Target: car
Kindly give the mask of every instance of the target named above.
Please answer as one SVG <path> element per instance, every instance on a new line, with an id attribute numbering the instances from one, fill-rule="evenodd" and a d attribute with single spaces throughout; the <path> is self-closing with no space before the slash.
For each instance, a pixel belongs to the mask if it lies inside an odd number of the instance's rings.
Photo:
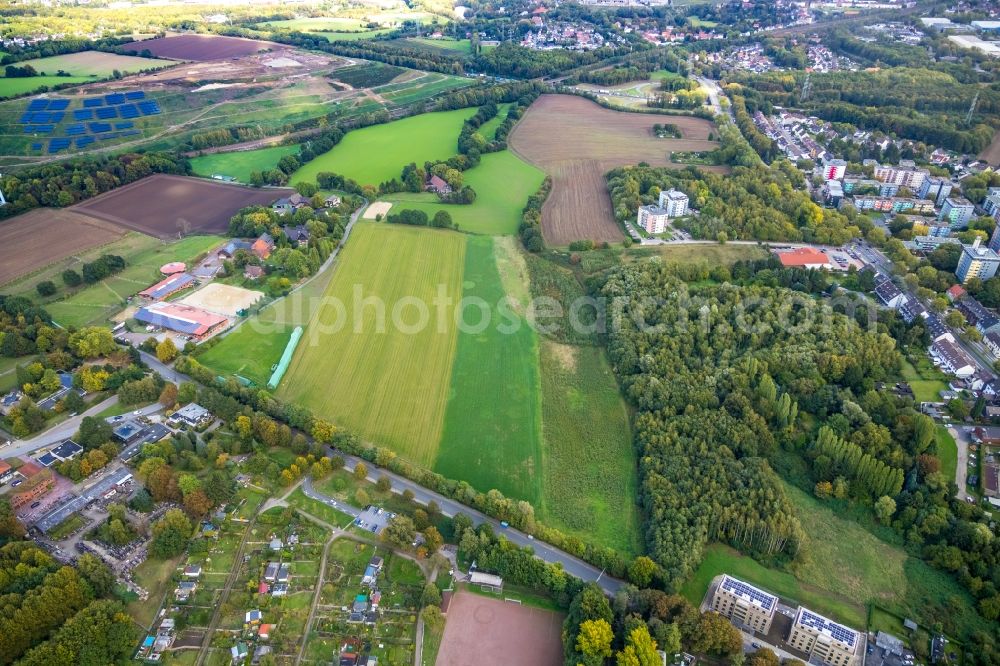
<path id="1" fill-rule="evenodd" d="M 39 501 L 35 501 L 37 502 L 32 503 L 30 507 L 31 508 L 33 509 L 38 507 L 42 503 Z"/>
<path id="2" fill-rule="evenodd" d="M 141 415 L 141 410 L 136 410 L 132 412 L 134 416 L 138 416 Z"/>
<path id="3" fill-rule="evenodd" d="M 761 647 L 760 643 L 754 642 L 753 641 L 752 646 L 755 649 L 760 649 Z"/>
<path id="4" fill-rule="evenodd" d="M 529 534 L 528 537 L 529 540 L 534 540 L 535 537 L 534 536 Z"/>
<path id="5" fill-rule="evenodd" d="M 18 479 L 14 481 L 13 481 L 11 485 L 13 487 L 15 487 L 19 485 L 23 482 L 23 479 Z"/>
<path id="6" fill-rule="evenodd" d="M 500 523 L 500 527 L 504 529 L 506 529 L 509 527 L 509 523 L 506 521 L 501 521 Z"/>

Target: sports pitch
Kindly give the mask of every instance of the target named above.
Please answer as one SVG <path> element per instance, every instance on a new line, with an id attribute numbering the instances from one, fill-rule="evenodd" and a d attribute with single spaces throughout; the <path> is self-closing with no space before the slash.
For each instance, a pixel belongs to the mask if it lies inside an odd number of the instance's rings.
<path id="1" fill-rule="evenodd" d="M 319 172 L 333 172 L 352 178 L 362 185 L 376 185 L 400 176 L 403 167 L 412 162 L 420 164 L 429 160 L 443 160 L 455 155 L 457 138 L 464 121 L 475 113 L 474 108 L 423 114 L 384 124 L 369 127 L 349 132 L 337 146 L 306 164 L 290 176 L 289 183 L 314 182 Z"/>
<path id="2" fill-rule="evenodd" d="M 458 332 L 453 319 L 438 327 L 432 303 L 439 290 L 454 303 L 461 298 L 462 269 L 465 251 L 465 236 L 452 232 L 360 222 L 354 230 L 324 296 L 344 304 L 344 316 L 338 329 L 338 307 L 327 303 L 311 319 L 278 395 L 283 399 L 300 404 L 321 415 L 351 428 L 367 439 L 393 449 L 413 461 L 428 467 L 433 463 L 441 432 Z M 413 302 L 423 302 L 431 312 L 431 321 L 420 330 L 411 330 L 418 318 Z M 362 298 L 375 297 L 385 305 L 380 327 L 377 306 L 362 307 Z M 394 326 L 392 313 L 397 307 L 403 327 Z"/>

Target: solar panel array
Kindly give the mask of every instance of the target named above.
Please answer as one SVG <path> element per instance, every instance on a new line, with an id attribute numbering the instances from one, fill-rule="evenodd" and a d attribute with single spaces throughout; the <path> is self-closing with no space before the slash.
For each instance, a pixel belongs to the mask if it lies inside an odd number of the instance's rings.
<path id="1" fill-rule="evenodd" d="M 145 116 L 159 114 L 161 110 L 157 101 L 147 98 L 143 90 L 108 93 L 102 96 L 83 98 L 82 107 L 69 110 L 72 100 L 39 98 L 30 100 L 20 120 L 24 133 L 30 135 L 53 134 L 70 112 L 71 124 L 64 127 L 64 136 L 50 138 L 47 147 L 48 153 L 56 153 L 74 146 L 79 149 L 97 142 L 142 134 L 135 126 L 133 120 Z M 44 143 L 37 142 L 30 145 L 33 151 L 41 151 L 46 148 Z M 122 122 L 98 122 L 116 120 L 122 118 Z"/>
<path id="2" fill-rule="evenodd" d="M 733 594 L 758 605 L 765 610 L 773 610 L 777 602 L 778 598 L 742 581 L 726 576 L 722 582 L 721 587 Z"/>
<path id="3" fill-rule="evenodd" d="M 848 645 L 853 648 L 856 644 L 857 636 L 856 632 L 808 610 L 804 608 L 800 608 L 798 623 L 805 627 L 811 628 L 828 635 L 834 639 Z"/>

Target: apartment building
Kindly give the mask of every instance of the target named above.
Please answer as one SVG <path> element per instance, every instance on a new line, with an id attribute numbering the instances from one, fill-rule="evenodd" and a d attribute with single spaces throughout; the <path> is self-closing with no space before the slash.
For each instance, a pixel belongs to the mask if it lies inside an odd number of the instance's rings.
<path id="1" fill-rule="evenodd" d="M 809 655 L 809 662 L 834 666 L 855 666 L 860 663 L 859 652 L 862 641 L 857 632 L 832 621 L 801 606 L 795 616 L 787 642 L 794 649 Z"/>
<path id="2" fill-rule="evenodd" d="M 892 183 L 902 187 L 906 187 L 914 191 L 918 191 L 925 180 L 930 176 L 928 170 L 917 169 L 907 166 L 898 166 L 900 167 L 878 165 L 874 168 L 873 177 L 877 180 L 888 183 Z"/>
<path id="3" fill-rule="evenodd" d="M 1000 262 L 1000 255 L 989 247 L 981 245 L 980 239 L 976 239 L 972 246 L 967 245 L 963 247 L 963 251 L 956 269 L 956 276 L 961 283 L 965 284 L 974 277 L 984 281 L 996 275 Z"/>
<path id="4" fill-rule="evenodd" d="M 845 177 L 847 165 L 846 161 L 841 159 L 830 159 L 823 162 L 823 176 L 824 180 L 839 180 Z"/>
<path id="5" fill-rule="evenodd" d="M 972 218 L 974 213 L 974 205 L 966 199 L 959 197 L 949 197 L 945 199 L 938 217 L 939 220 L 948 220 L 952 228 L 956 228 L 965 227 Z"/>
<path id="6" fill-rule="evenodd" d="M 659 234 L 664 232 L 670 216 L 667 210 L 659 206 L 648 205 L 640 207 L 638 211 L 637 222 L 647 233 L 654 234 Z"/>
<path id="7" fill-rule="evenodd" d="M 682 192 L 672 189 L 660 193 L 658 203 L 659 207 L 667 211 L 667 215 L 672 218 L 684 216 L 688 213 L 689 197 Z"/>
<path id="8" fill-rule="evenodd" d="M 724 575 L 712 598 L 711 609 L 730 620 L 733 624 L 766 634 L 770 629 L 775 613 L 778 601 L 777 597 L 737 579 Z"/>
<path id="9" fill-rule="evenodd" d="M 930 177 L 932 178 L 926 178 L 918 190 L 918 194 L 920 198 L 933 200 L 937 206 L 942 206 L 946 198 L 950 196 L 953 186 L 952 182 L 946 178 Z"/>
<path id="10" fill-rule="evenodd" d="M 928 214 L 934 212 L 934 201 L 910 198 L 890 197 L 885 197 L 873 195 L 862 195 L 853 197 L 853 206 L 860 211 L 872 210 L 877 212 L 898 213 L 909 212 L 919 214 Z"/>

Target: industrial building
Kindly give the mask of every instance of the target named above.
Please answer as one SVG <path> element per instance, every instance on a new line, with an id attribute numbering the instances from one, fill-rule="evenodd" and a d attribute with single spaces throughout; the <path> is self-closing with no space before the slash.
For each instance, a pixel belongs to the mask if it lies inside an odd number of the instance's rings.
<path id="1" fill-rule="evenodd" d="M 134 316 L 137 321 L 146 324 L 193 336 L 200 339 L 206 337 L 228 325 L 229 320 L 225 317 L 211 313 L 201 309 L 176 303 L 168 303 L 160 302 L 151 304 L 138 310 Z"/>

